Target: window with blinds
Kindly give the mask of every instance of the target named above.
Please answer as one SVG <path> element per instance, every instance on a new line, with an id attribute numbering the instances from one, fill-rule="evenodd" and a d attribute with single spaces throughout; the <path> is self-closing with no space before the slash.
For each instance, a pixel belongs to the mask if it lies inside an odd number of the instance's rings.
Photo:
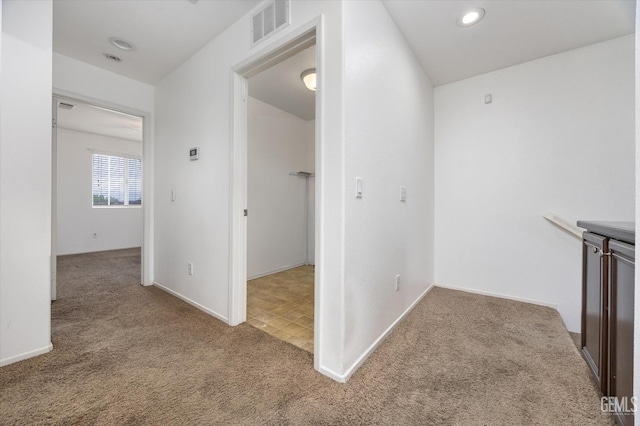
<path id="1" fill-rule="evenodd" d="M 142 165 L 140 159 L 115 156 L 94 153 L 92 156 L 92 188 L 93 206 L 120 206 L 141 205 L 142 199 Z"/>

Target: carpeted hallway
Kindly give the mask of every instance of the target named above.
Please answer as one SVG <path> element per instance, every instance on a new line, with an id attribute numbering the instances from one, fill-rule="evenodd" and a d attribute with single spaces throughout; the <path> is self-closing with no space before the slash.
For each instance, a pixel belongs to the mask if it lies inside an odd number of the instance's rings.
<path id="1" fill-rule="evenodd" d="M 139 250 L 123 250 L 97 254 L 70 256 L 59 258 L 59 300 L 52 305 L 54 352 L 0 368 L 0 424 L 91 424 L 108 425 L 131 424 L 273 424 L 352 424 L 433 425 L 541 424 L 586 425 L 613 424 L 611 416 L 601 414 L 599 395 L 591 381 L 588 370 L 556 312 L 547 308 L 437 288 L 430 292 L 346 384 L 336 383 L 314 371 L 312 354 L 245 324 L 232 328 L 158 289 L 139 286 Z"/>

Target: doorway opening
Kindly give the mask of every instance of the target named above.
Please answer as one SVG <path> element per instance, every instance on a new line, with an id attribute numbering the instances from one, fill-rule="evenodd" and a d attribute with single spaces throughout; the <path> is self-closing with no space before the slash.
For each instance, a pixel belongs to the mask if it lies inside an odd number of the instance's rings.
<path id="1" fill-rule="evenodd" d="M 115 276 L 125 277 L 126 283 L 145 283 L 143 258 L 146 193 L 143 180 L 144 134 L 144 117 L 63 96 L 53 95 L 52 156 L 52 251 L 51 300 L 74 295 L 90 282 L 97 286 Z M 85 277 L 76 274 L 66 274 L 63 286 L 58 286 L 59 261 L 77 271 L 84 271 Z"/>
<path id="2" fill-rule="evenodd" d="M 260 327 L 259 321 L 273 331 L 281 330 L 278 337 L 300 337 L 293 343 L 314 354 L 314 368 L 319 369 L 322 318 L 321 293 L 323 271 L 322 254 L 322 230 L 321 197 L 314 194 L 322 194 L 322 93 L 322 38 L 319 31 L 321 20 L 317 19 L 284 37 L 278 45 L 259 52 L 233 68 L 233 89 L 231 213 L 229 325 L 236 325 L 249 320 Z M 250 147 L 249 138 L 256 134 L 251 123 L 250 110 L 258 108 L 266 117 L 275 110 L 284 110 L 284 105 L 274 106 L 259 100 L 251 100 L 250 93 L 255 93 L 252 82 L 261 79 L 260 73 L 287 61 L 306 51 L 313 62 L 309 65 L 303 65 L 289 76 L 289 82 L 304 93 L 309 90 L 302 83 L 301 74 L 309 68 L 316 68 L 318 88 L 312 101 L 315 120 L 304 120 L 291 113 L 280 112 L 273 115 L 289 114 L 288 118 L 295 121 L 292 117 L 306 123 L 307 143 L 314 146 L 305 148 L 309 154 L 306 163 L 287 162 L 276 156 L 275 161 L 281 165 L 271 171 L 278 179 L 280 188 L 273 185 L 275 181 L 261 181 L 250 167 L 259 156 L 273 157 L 276 152 L 286 156 L 301 157 L 299 144 L 293 156 L 291 150 L 283 149 L 259 153 L 261 145 Z M 297 219 L 290 219 L 288 230 L 270 234 L 276 236 L 259 235 L 259 230 L 268 228 L 264 221 L 280 212 L 286 218 L 295 211 Z M 282 289 L 288 286 L 278 278 L 293 280 L 294 293 L 269 294 L 268 286 L 263 285 L 259 292 L 251 287 L 272 280 L 271 287 Z M 274 244 L 292 250 L 299 257 L 291 256 L 289 263 L 280 261 L 279 267 L 269 262 L 281 254 L 274 249 Z M 261 312 L 248 314 L 248 291 L 253 298 L 262 300 Z M 278 126 L 278 121 L 272 117 L 261 124 L 267 127 L 261 134 L 284 130 L 280 128 L 268 130 L 268 126 Z M 287 199 L 278 204 L 274 189 L 283 190 Z M 286 240 L 292 238 L 292 233 L 296 234 L 297 245 L 287 245 Z M 261 218 L 260 209 L 254 211 L 252 205 L 259 207 L 261 203 L 266 209 Z M 268 161 L 258 161 L 259 167 L 267 168 Z M 276 299 L 289 304 L 280 308 L 274 304 L 279 303 Z M 264 307 L 279 309 L 276 313 L 267 311 Z M 278 325 L 273 322 L 274 317 L 281 318 Z M 255 278 L 256 282 L 247 284 L 249 278 Z M 294 224 L 296 231 L 290 231 Z M 256 247 L 248 247 L 256 242 Z"/>
<path id="3" fill-rule="evenodd" d="M 266 69 L 248 79 L 247 115 L 247 205 L 249 213 L 247 221 L 247 322 L 251 325 L 303 349 L 313 353 L 314 306 L 315 224 L 314 217 L 315 193 L 315 92 L 304 84 L 302 77 L 315 71 L 316 46 L 312 45 L 285 60 Z"/>

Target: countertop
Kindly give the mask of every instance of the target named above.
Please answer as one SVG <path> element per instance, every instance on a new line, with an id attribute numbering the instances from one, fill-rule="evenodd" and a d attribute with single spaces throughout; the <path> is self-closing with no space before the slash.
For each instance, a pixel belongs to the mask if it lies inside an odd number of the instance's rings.
<path id="1" fill-rule="evenodd" d="M 577 226 L 585 229 L 589 232 L 611 238 L 635 245 L 635 222 L 609 221 L 578 221 Z"/>

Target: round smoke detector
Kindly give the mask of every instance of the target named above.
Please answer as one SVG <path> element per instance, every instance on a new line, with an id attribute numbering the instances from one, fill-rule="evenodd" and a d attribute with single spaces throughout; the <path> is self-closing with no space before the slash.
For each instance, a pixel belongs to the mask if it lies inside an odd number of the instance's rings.
<path id="1" fill-rule="evenodd" d="M 136 50 L 136 46 L 132 43 L 128 41 L 118 37 L 109 37 L 109 42 L 114 46 L 122 50 L 123 50 L 131 52 Z"/>
<path id="2" fill-rule="evenodd" d="M 120 62 L 122 61 L 121 58 L 115 55 L 108 53 L 103 53 L 104 56 L 109 60 L 115 62 Z"/>

